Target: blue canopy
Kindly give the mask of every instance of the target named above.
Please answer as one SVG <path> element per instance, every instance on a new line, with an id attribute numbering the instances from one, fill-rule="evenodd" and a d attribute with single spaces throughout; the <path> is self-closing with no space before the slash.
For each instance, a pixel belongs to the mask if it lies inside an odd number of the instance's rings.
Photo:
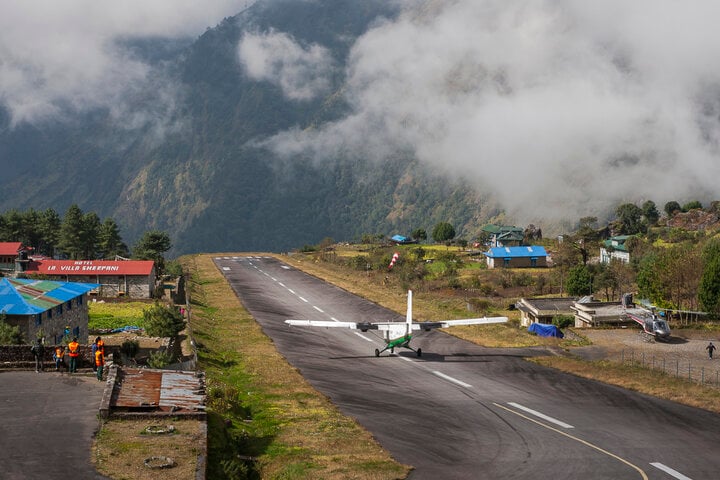
<path id="1" fill-rule="evenodd" d="M 546 337 L 553 337 L 562 338 L 565 336 L 562 332 L 558 327 L 554 325 L 546 324 L 533 323 L 529 326 L 528 331 L 535 333 L 539 336 Z"/>

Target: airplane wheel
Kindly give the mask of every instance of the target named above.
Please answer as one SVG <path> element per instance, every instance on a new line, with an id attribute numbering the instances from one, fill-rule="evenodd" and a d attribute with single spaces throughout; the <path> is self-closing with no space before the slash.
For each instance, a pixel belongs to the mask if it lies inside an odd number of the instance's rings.
<path id="1" fill-rule="evenodd" d="M 376 357 L 379 357 L 380 353 L 379 349 L 375 349 L 375 353 Z"/>
<path id="2" fill-rule="evenodd" d="M 418 348 L 416 354 L 417 352 L 417 356 L 420 357 L 422 356 L 422 352 L 421 348 Z"/>
<path id="3" fill-rule="evenodd" d="M 394 348 L 391 348 L 390 351 L 391 354 L 395 353 L 394 352 Z"/>

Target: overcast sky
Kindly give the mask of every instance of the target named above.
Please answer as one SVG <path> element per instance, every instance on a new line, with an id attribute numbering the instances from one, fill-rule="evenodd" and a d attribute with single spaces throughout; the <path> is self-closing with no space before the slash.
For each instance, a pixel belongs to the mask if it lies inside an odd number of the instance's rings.
<path id="1" fill-rule="evenodd" d="M 492 190 L 519 222 L 591 214 L 622 201 L 654 200 L 661 209 L 667 200 L 716 199 L 718 195 L 720 124 L 720 43 L 720 1 L 699 0 L 689 3 L 672 0 L 604 0 L 600 2 L 569 0 L 440 0 L 425 2 L 420 9 L 409 8 L 397 21 L 380 23 L 355 43 L 347 69 L 349 83 L 343 91 L 354 110 L 347 118 L 312 132 L 293 130 L 274 137 L 270 144 L 282 155 L 310 154 L 319 159 L 350 151 L 379 160 L 396 149 L 413 150 L 420 159 L 473 182 L 482 191 Z M 195 37 L 252 2 L 241 0 L 125 0 L 116 3 L 93 0 L 0 0 L 0 102 L 8 108 L 15 124 L 54 118 L 68 108 L 80 110 L 104 106 L 139 124 L 147 120 L 139 113 L 134 117 L 123 110 L 123 99 L 151 79 L 148 66 L 117 47 L 116 39 L 144 36 Z M 328 75 L 336 68 L 326 46 L 301 43 L 284 31 L 251 32 L 239 42 L 237 60 L 253 79 L 277 83 L 289 100 L 300 102 L 329 93 Z M 173 89 L 160 93 L 154 115 L 172 110 Z M 424 2 L 406 0 L 409 7 Z"/>

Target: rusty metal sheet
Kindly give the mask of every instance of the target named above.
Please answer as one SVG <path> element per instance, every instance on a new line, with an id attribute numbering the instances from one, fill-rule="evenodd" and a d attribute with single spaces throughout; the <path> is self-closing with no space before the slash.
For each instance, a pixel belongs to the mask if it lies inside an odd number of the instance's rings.
<path id="1" fill-rule="evenodd" d="M 114 388 L 110 408 L 129 411 L 195 412 L 204 410 L 205 398 L 205 391 L 204 378 L 193 372 L 145 369 L 122 368 L 118 373 L 118 378 Z"/>

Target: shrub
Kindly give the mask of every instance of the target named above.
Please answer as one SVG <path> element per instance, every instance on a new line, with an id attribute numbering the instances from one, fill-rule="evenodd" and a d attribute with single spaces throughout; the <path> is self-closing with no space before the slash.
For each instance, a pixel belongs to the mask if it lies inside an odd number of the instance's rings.
<path id="1" fill-rule="evenodd" d="M 5 322 L 5 315 L 0 316 L 0 344 L 5 345 L 20 345 L 25 343 L 22 333 L 18 326 L 11 326 Z"/>
<path id="2" fill-rule="evenodd" d="M 555 315 L 552 319 L 552 324 L 561 329 L 567 328 L 574 324 L 574 316 L 570 315 Z"/>
<path id="3" fill-rule="evenodd" d="M 147 363 L 150 368 L 161 369 L 167 366 L 172 363 L 173 357 L 172 353 L 169 351 L 157 351 L 151 353 L 147 362 Z"/>
<path id="4" fill-rule="evenodd" d="M 122 354 L 123 354 L 129 358 L 134 358 L 137 354 L 139 350 L 139 343 L 137 340 L 127 339 L 122 344 L 120 349 Z"/>
<path id="5" fill-rule="evenodd" d="M 149 336 L 164 337 L 175 337 L 184 327 L 184 320 L 179 311 L 176 307 L 167 307 L 158 303 L 143 311 L 146 332 Z"/>

